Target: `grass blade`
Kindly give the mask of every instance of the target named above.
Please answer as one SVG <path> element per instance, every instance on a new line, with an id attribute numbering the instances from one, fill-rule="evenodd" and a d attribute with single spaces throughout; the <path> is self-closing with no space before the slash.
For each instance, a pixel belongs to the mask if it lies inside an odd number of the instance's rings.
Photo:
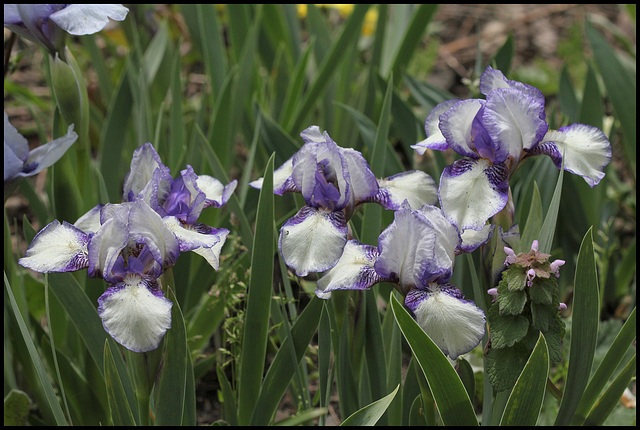
<path id="1" fill-rule="evenodd" d="M 268 335 L 270 306 L 274 265 L 274 242 L 275 244 L 273 177 L 274 155 L 268 161 L 263 177 L 264 181 L 259 198 L 256 220 L 256 229 L 251 262 L 250 284 L 248 291 L 246 315 L 244 325 L 240 362 L 238 396 L 238 425 L 249 425 L 257 402 L 261 386 Z"/>
<path id="2" fill-rule="evenodd" d="M 403 334 L 407 340 L 427 380 L 441 418 L 445 425 L 478 425 L 474 410 L 463 383 L 446 357 L 421 328 L 392 294 L 390 299 L 393 312 Z"/>
<path id="3" fill-rule="evenodd" d="M 555 423 L 557 425 L 568 425 L 575 413 L 588 381 L 586 375 L 590 374 L 597 341 L 600 304 L 592 232 L 591 228 L 584 236 L 578 256 L 575 273 L 572 324 L 572 331 L 569 361 L 565 390 Z"/>
<path id="4" fill-rule="evenodd" d="M 387 409 L 395 397 L 400 387 L 400 384 L 393 391 L 386 396 L 360 409 L 343 421 L 341 426 L 371 426 L 375 425 Z"/>
<path id="5" fill-rule="evenodd" d="M 537 343 L 529 359 L 515 385 L 510 395 L 499 425 L 520 426 L 533 426 L 536 424 L 543 402 L 549 369 L 549 355 L 547 345 L 543 334 L 540 333 Z"/>
<path id="6" fill-rule="evenodd" d="M 136 424 L 133 414 L 126 399 L 125 391 L 120 376 L 122 373 L 118 372 L 108 341 L 104 341 L 104 368 L 107 396 L 112 424 L 119 426 L 135 426 Z"/>
<path id="7" fill-rule="evenodd" d="M 4 272 L 4 278 L 5 290 L 10 303 L 10 307 L 18 324 L 22 337 L 26 346 L 33 365 L 38 377 L 42 389 L 46 397 L 49 408 L 52 412 L 57 425 L 68 425 L 67 421 L 61 408 L 52 386 L 47 372 L 35 346 L 20 312 L 12 290 L 8 280 L 6 272 Z"/>

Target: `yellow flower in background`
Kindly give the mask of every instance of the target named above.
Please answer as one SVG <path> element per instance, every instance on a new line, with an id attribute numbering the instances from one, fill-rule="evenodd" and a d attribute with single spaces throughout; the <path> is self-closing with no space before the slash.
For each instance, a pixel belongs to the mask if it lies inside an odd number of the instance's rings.
<path id="1" fill-rule="evenodd" d="M 374 32 L 378 17 L 378 11 L 375 7 L 369 9 L 365 17 L 362 29 L 362 34 L 366 36 L 372 35 Z M 354 4 L 314 4 L 317 6 L 323 8 L 333 9 L 339 12 L 340 16 L 344 18 L 348 17 L 353 12 Z M 298 17 L 304 18 L 307 16 L 308 4 L 297 4 Z"/>

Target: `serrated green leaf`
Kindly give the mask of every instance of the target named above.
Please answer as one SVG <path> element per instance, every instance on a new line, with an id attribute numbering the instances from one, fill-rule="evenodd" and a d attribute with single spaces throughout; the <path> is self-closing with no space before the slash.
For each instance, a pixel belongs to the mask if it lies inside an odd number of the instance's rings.
<path id="1" fill-rule="evenodd" d="M 25 426 L 27 423 L 27 418 L 29 414 L 29 410 L 31 403 L 29 396 L 21 390 L 13 389 L 4 397 L 4 426 Z"/>
<path id="2" fill-rule="evenodd" d="M 462 382 L 448 360 L 440 350 L 409 314 L 392 293 L 390 300 L 393 313 L 403 334 L 407 340 L 428 382 L 441 418 L 445 425 L 478 425 L 473 407 Z"/>
<path id="3" fill-rule="evenodd" d="M 487 375 L 492 387 L 498 392 L 509 390 L 514 386 L 531 352 L 519 343 L 516 343 L 514 347 L 510 348 L 499 349 L 491 347 L 488 351 L 485 358 L 485 365 L 487 368 Z"/>
<path id="4" fill-rule="evenodd" d="M 548 351 L 544 335 L 540 334 L 538 341 L 515 385 L 509 397 L 508 401 L 501 419 L 500 425 L 519 426 L 532 426 L 536 424 L 543 402 L 547 379 L 549 371 L 549 358 Z"/>
<path id="5" fill-rule="evenodd" d="M 512 346 L 526 336 L 529 328 L 529 320 L 525 317 L 521 315 L 498 315 L 498 305 L 494 303 L 489 310 L 489 318 L 491 333 L 491 342 L 492 348 L 502 349 L 507 348 Z"/>
<path id="6" fill-rule="evenodd" d="M 556 279 L 552 277 L 547 279 L 541 278 L 535 278 L 533 284 L 529 287 L 528 292 L 530 298 L 532 302 L 540 304 L 551 304 L 554 296 L 558 288 Z"/>
<path id="7" fill-rule="evenodd" d="M 495 301 L 499 304 L 500 314 L 505 316 L 510 315 L 516 316 L 521 314 L 527 302 L 527 294 L 523 291 L 508 291 L 501 292 L 499 288 L 499 293 Z"/>

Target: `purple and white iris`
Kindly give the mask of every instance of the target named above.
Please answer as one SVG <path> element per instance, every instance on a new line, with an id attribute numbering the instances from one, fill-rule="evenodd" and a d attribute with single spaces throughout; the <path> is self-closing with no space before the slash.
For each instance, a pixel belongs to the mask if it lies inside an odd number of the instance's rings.
<path id="1" fill-rule="evenodd" d="M 86 35 L 95 33 L 101 30 L 109 23 L 109 19 L 120 21 L 125 19 L 129 10 L 120 4 L 4 4 L 4 26 L 10 30 L 46 48 L 52 55 L 63 52 L 67 34 L 76 35 Z"/>
<path id="2" fill-rule="evenodd" d="M 208 206 L 221 207 L 235 188 L 236 181 L 224 186 L 214 178 L 205 175 L 197 176 L 189 165 L 182 173 L 181 177 L 173 179 L 151 144 L 147 143 L 134 152 L 130 171 L 125 181 L 124 203 L 98 205 L 77 220 L 74 225 L 56 220 L 46 226 L 36 235 L 19 263 L 23 266 L 42 273 L 65 272 L 88 269 L 88 276 L 105 280 L 110 286 L 98 300 L 98 313 L 107 332 L 124 347 L 136 352 L 146 352 L 157 348 L 166 332 L 171 326 L 171 301 L 165 298 L 159 279 L 166 269 L 174 265 L 181 252 L 193 251 L 204 257 L 215 270 L 219 269 L 219 254 L 229 232 L 225 228 L 216 229 L 197 222 L 202 209 Z"/>
<path id="3" fill-rule="evenodd" d="M 472 301 L 465 299 L 460 291 L 448 282 L 452 275 L 456 253 L 460 250 L 461 240 L 458 229 L 446 219 L 439 208 L 428 204 L 416 209 L 405 206 L 395 212 L 394 221 L 379 236 L 377 247 L 366 245 L 354 240 L 348 242 L 340 260 L 317 283 L 316 294 L 322 298 L 329 298 L 333 290 L 357 290 L 368 289 L 378 282 L 393 282 L 405 296 L 405 305 L 413 314 L 417 322 L 443 352 L 453 359 L 468 352 L 479 344 L 485 333 L 485 315 Z"/>
<path id="4" fill-rule="evenodd" d="M 69 126 L 67 134 L 32 150 L 30 150 L 28 142 L 9 121 L 7 113 L 4 111 L 4 183 L 22 177 L 35 175 L 44 169 L 52 165 L 61 158 L 72 144 L 77 140 L 78 136 L 73 130 L 73 125 Z"/>
<path id="5" fill-rule="evenodd" d="M 281 195 L 289 191 L 301 193 L 306 203 L 297 214 L 285 222 L 280 231 L 279 248 L 285 263 L 300 276 L 305 276 L 310 272 L 323 272 L 336 264 L 342 254 L 348 239 L 348 222 L 357 206 L 366 202 L 376 202 L 386 209 L 397 210 L 406 200 L 413 207 L 436 203 L 437 197 L 434 180 L 422 171 L 409 171 L 383 179 L 377 179 L 361 153 L 353 149 L 340 147 L 332 140 L 327 132 L 322 133 L 318 126 L 311 126 L 302 132 L 301 136 L 305 142 L 301 149 L 274 172 L 274 194 Z M 255 188 L 262 189 L 263 178 L 249 184 Z"/>
<path id="6" fill-rule="evenodd" d="M 437 105 L 426 119 L 425 128 L 427 139 L 412 146 L 421 155 L 428 149 L 441 150 L 452 149 L 463 157 L 444 169 L 440 180 L 439 193 L 440 203 L 446 217 L 462 231 L 467 229 L 481 230 L 488 219 L 502 210 L 508 202 L 509 178 L 521 161 L 528 157 L 541 154 L 549 155 L 559 169 L 564 162 L 564 170 L 582 176 L 591 187 L 597 185 L 604 176 L 604 168 L 611 159 L 611 145 L 602 131 L 595 127 L 582 124 L 574 124 L 551 131 L 545 120 L 545 102 L 543 94 L 536 88 L 519 82 L 506 79 L 502 72 L 488 67 L 480 78 L 480 91 L 487 99 L 450 100 Z"/>

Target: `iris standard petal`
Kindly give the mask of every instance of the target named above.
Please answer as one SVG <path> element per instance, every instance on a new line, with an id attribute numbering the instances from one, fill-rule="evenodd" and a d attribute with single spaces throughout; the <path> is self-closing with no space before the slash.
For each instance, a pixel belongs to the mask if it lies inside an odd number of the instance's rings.
<path id="1" fill-rule="evenodd" d="M 440 122 L 439 127 L 449 146 L 456 152 L 461 155 L 473 158 L 478 158 L 479 156 L 476 150 L 472 133 L 472 129 L 474 125 L 474 120 L 486 101 L 478 99 L 470 99 L 457 102 L 440 116 Z"/>
<path id="2" fill-rule="evenodd" d="M 597 185 L 604 176 L 604 168 L 611 161 L 612 155 L 610 142 L 601 130 L 593 126 L 577 123 L 547 133 L 538 147 L 534 149 L 534 153 L 545 153 L 551 157 L 556 167 L 561 168 L 564 154 L 564 169 L 572 173 L 582 176 L 591 187 Z"/>
<path id="3" fill-rule="evenodd" d="M 155 260 L 163 269 L 172 266 L 176 261 L 180 253 L 180 249 L 178 240 L 175 235 L 167 226 L 160 215 L 152 209 L 142 200 L 138 200 L 132 207 L 129 217 L 128 227 L 132 240 L 143 243 L 149 248 Z"/>
<path id="4" fill-rule="evenodd" d="M 338 263 L 325 273 L 321 279 L 317 281 L 318 288 L 315 292 L 318 297 L 326 299 L 330 298 L 331 291 L 338 290 L 357 290 L 368 289 L 375 284 L 383 280 L 376 272 L 374 268 L 374 264 L 379 254 L 378 249 L 374 246 L 362 244 L 356 240 L 349 240 L 346 244 Z"/>
<path id="5" fill-rule="evenodd" d="M 514 165 L 518 163 L 523 154 L 523 150 L 527 151 L 539 143 L 548 130 L 548 125 L 544 120 L 544 103 L 518 90 L 509 88 L 510 89 L 498 89 L 493 91 L 488 95 L 481 121 L 494 143 L 496 155 L 492 161 L 503 162 L 510 156 L 514 161 Z"/>
<path id="6" fill-rule="evenodd" d="M 426 149 L 440 150 L 443 151 L 449 148 L 449 145 L 446 140 L 439 127 L 440 121 L 440 115 L 449 110 L 454 105 L 460 101 L 459 99 L 452 99 L 440 103 L 435 106 L 425 120 L 425 130 L 427 138 L 426 139 L 410 147 L 414 149 L 421 155 L 425 154 Z"/>
<path id="7" fill-rule="evenodd" d="M 437 281 L 444 282 L 450 278 L 453 268 L 454 251 L 459 241 L 456 230 L 449 224 L 450 231 L 446 233 L 440 229 L 448 222 L 441 214 L 442 222 L 440 226 L 434 225 L 429 218 L 430 209 L 426 207 L 424 211 L 410 209 L 406 207 L 395 212 L 394 221 L 379 235 L 378 246 L 380 254 L 375 263 L 376 272 L 382 277 L 400 285 L 405 292 L 417 287 L 426 288 L 429 282 Z M 453 236 L 457 237 L 454 241 L 456 245 L 450 243 Z M 439 212 L 439 208 L 431 207 Z"/>
<path id="8" fill-rule="evenodd" d="M 130 274 L 125 277 L 124 281 L 110 287 L 98 300 L 98 313 L 105 329 L 113 338 L 125 347 L 135 352 L 144 352 L 156 349 L 159 345 L 165 333 L 171 326 L 171 314 L 172 302 L 166 298 L 155 280 L 146 278 L 136 274 Z"/>
<path id="9" fill-rule="evenodd" d="M 101 227 L 92 238 L 89 244 L 88 249 L 89 264 L 88 269 L 88 276 L 93 277 L 109 277 L 113 267 L 122 250 L 126 247 L 129 241 L 129 235 L 127 223 L 116 217 L 103 220 Z M 105 205 L 102 211 L 104 214 L 105 208 L 116 205 Z"/>
<path id="10" fill-rule="evenodd" d="M 298 276 L 305 276 L 310 272 L 321 272 L 327 270 L 336 264 L 341 255 L 347 239 L 347 223 L 343 213 L 339 211 L 333 212 L 323 209 L 319 209 L 309 206 L 304 206 L 296 215 L 285 222 L 280 231 L 279 248 L 282 256 L 286 264 L 295 271 Z"/>
<path id="11" fill-rule="evenodd" d="M 292 179 L 293 163 L 293 156 L 287 160 L 287 161 L 274 171 L 273 186 L 275 195 L 282 195 L 287 192 L 302 192 L 295 184 Z M 260 178 L 251 182 L 249 185 L 257 189 L 262 189 L 263 178 Z"/>
<path id="12" fill-rule="evenodd" d="M 69 272 L 87 268 L 89 264 L 88 255 L 88 245 L 91 235 L 66 222 L 61 223 L 55 220 L 37 233 L 28 248 L 24 257 L 19 260 L 20 265 L 41 273 L 58 272 Z"/>
<path id="13" fill-rule="evenodd" d="M 480 77 L 479 88 L 480 92 L 486 96 L 496 89 L 507 88 L 515 89 L 527 95 L 536 99 L 536 101 L 544 104 L 544 96 L 539 89 L 521 82 L 507 79 L 501 71 L 488 66 Z"/>
<path id="14" fill-rule="evenodd" d="M 207 175 L 197 175 L 196 186 L 203 192 L 205 193 L 205 208 L 212 206 L 213 207 L 218 208 L 226 204 L 234 190 L 237 188 L 237 180 L 233 180 L 225 186 L 217 179 Z"/>
<path id="15" fill-rule="evenodd" d="M 349 174 L 350 186 L 350 203 L 353 207 L 357 203 L 365 200 L 377 194 L 379 189 L 378 182 L 369 165 L 361 153 L 351 148 L 341 148 L 341 153 L 346 161 Z"/>
<path id="16" fill-rule="evenodd" d="M 173 179 L 170 173 L 170 169 L 162 163 L 161 159 L 151 143 L 145 143 L 134 151 L 130 165 L 130 169 L 125 178 L 123 189 L 123 200 L 128 201 L 133 201 L 139 196 L 152 207 L 154 207 L 164 201 L 169 191 Z"/>
<path id="17" fill-rule="evenodd" d="M 485 334 L 485 315 L 472 301 L 465 300 L 460 291 L 452 285 L 448 284 L 442 285 L 431 284 L 428 290 L 414 289 L 407 294 L 405 304 L 413 313 L 417 322 L 439 348 L 453 360 L 470 351 L 479 344 Z"/>
<path id="18" fill-rule="evenodd" d="M 508 200 L 508 184 L 509 174 L 505 164 L 493 164 L 485 159 L 472 160 L 468 159 L 460 159 L 444 169 L 440 182 L 439 193 L 440 203 L 445 215 L 449 221 L 456 225 L 460 231 L 468 229 L 481 230 L 489 218 L 503 209 Z"/>
<path id="19" fill-rule="evenodd" d="M 15 157 L 21 160 L 22 164 L 26 161 L 29 153 L 29 145 L 27 139 L 19 133 L 15 127 L 9 121 L 8 115 L 5 110 L 4 115 L 4 133 L 5 155 L 6 157 L 8 147 L 11 153 L 15 154 Z M 6 170 L 5 172 L 5 179 L 6 177 Z M 6 167 L 6 160 L 5 165 Z"/>
<path id="20" fill-rule="evenodd" d="M 50 19 L 57 25 L 64 30 L 73 35 L 84 35 L 96 33 L 104 28 L 109 23 L 109 19 L 120 21 L 125 19 L 129 10 L 120 4 L 71 4 L 61 10 L 50 15 Z"/>
<path id="21" fill-rule="evenodd" d="M 412 208 L 416 209 L 426 204 L 431 205 L 436 204 L 438 200 L 437 188 L 434 179 L 423 171 L 414 170 L 397 174 L 390 177 L 378 180 L 379 186 L 379 191 L 370 201 L 378 203 L 386 209 L 392 210 L 396 210 L 401 208 L 405 199 Z"/>

